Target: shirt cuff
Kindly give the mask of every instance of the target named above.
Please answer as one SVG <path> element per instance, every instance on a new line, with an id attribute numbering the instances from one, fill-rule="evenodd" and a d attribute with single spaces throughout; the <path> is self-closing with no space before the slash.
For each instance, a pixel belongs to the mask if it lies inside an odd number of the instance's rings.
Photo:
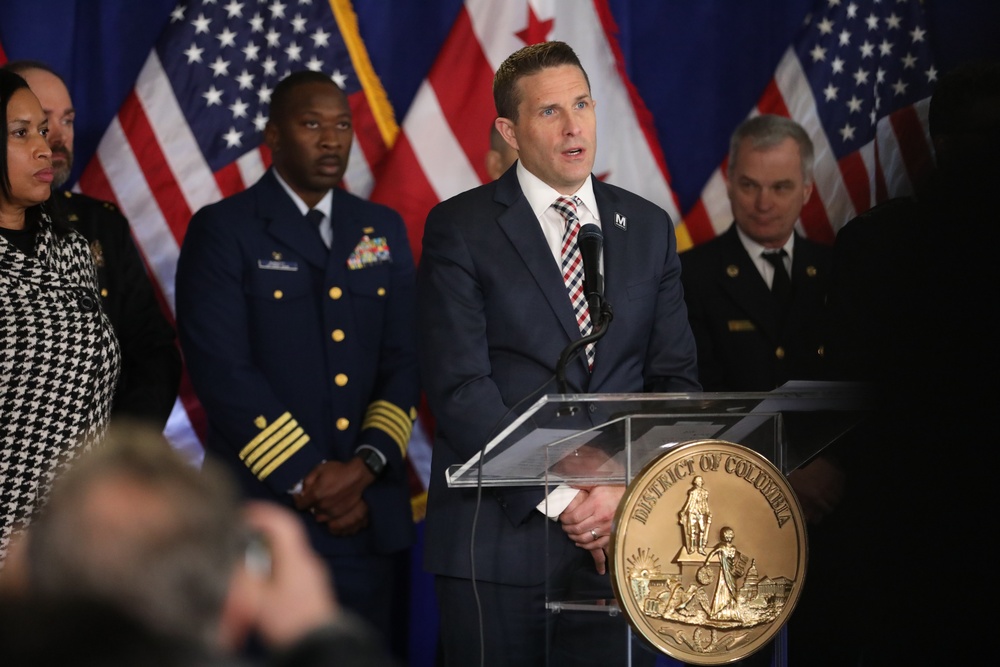
<path id="1" fill-rule="evenodd" d="M 546 515 L 550 519 L 557 520 L 560 515 L 578 494 L 580 490 L 564 484 L 557 487 L 544 499 L 536 506 L 539 511 Z"/>
<path id="2" fill-rule="evenodd" d="M 304 479 L 297 481 L 295 486 L 288 490 L 287 493 L 291 495 L 296 495 L 302 493 L 304 486 Z M 320 464 L 324 463 L 328 460 L 324 459 L 320 463 Z"/>

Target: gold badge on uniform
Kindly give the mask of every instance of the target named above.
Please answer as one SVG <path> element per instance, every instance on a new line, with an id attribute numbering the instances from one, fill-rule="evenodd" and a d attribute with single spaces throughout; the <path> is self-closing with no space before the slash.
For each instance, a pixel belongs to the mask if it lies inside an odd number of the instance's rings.
<path id="1" fill-rule="evenodd" d="M 786 479 L 766 458 L 744 446 L 720 440 L 700 440 L 679 445 L 650 462 L 630 483 L 616 513 L 610 556 L 612 581 L 618 602 L 635 632 L 657 649 L 679 661 L 699 665 L 719 665 L 739 660 L 765 646 L 790 617 L 804 585 L 807 547 L 804 520 L 798 502 Z"/>
<path id="2" fill-rule="evenodd" d="M 757 330 L 753 322 L 749 320 L 729 320 L 727 323 L 728 332 L 754 331 Z"/>
<path id="3" fill-rule="evenodd" d="M 103 247 L 99 240 L 95 240 L 90 243 L 90 248 L 94 263 L 97 268 L 103 268 L 105 265 Z"/>

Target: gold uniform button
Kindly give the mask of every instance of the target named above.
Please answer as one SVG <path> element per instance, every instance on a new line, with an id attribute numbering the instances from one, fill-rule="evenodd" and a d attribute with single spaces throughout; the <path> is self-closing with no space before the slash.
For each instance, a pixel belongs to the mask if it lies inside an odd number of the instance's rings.
<path id="1" fill-rule="evenodd" d="M 330 298 L 336 300 L 341 298 L 343 293 L 341 288 L 337 287 L 332 287 L 329 291 Z"/>
<path id="2" fill-rule="evenodd" d="M 785 358 L 785 352 L 784 347 L 780 346 L 776 348 L 775 353 L 776 358 L 780 360 Z"/>
<path id="3" fill-rule="evenodd" d="M 379 296 L 383 296 L 387 293 L 386 292 L 385 288 L 379 287 L 381 288 L 378 288 L 377 293 Z"/>
<path id="4" fill-rule="evenodd" d="M 347 430 L 350 424 L 349 420 L 345 418 L 339 418 L 336 423 L 336 428 L 341 431 Z"/>
<path id="5" fill-rule="evenodd" d="M 275 299 L 279 299 L 283 298 L 283 294 L 282 290 L 275 290 L 273 294 L 273 295 Z"/>
<path id="6" fill-rule="evenodd" d="M 348 382 L 348 376 L 342 373 L 335 376 L 335 381 L 336 385 L 341 387 L 345 386 Z"/>
<path id="7" fill-rule="evenodd" d="M 331 334 L 333 341 L 338 342 L 342 342 L 345 338 L 345 333 L 342 331 L 344 330 L 336 329 Z"/>
<path id="8" fill-rule="evenodd" d="M 108 291 L 106 288 L 102 288 L 100 292 L 102 297 L 107 297 L 108 295 Z"/>

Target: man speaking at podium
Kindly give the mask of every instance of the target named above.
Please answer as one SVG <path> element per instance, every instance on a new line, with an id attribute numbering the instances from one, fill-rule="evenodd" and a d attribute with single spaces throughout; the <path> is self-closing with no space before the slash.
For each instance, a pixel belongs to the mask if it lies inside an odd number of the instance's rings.
<path id="1" fill-rule="evenodd" d="M 499 179 L 439 203 L 427 217 L 418 277 L 418 305 L 422 380 L 436 424 L 426 530 L 425 568 L 436 575 L 445 666 L 546 665 L 546 578 L 560 593 L 612 597 L 605 561 L 612 518 L 625 488 L 600 486 L 572 491 L 545 504 L 541 487 L 485 488 L 478 503 L 477 490 L 447 487 L 447 467 L 465 462 L 545 393 L 573 392 L 698 391 L 695 347 L 684 304 L 673 224 L 666 212 L 649 201 L 592 177 L 596 146 L 596 114 L 587 76 L 572 48 L 560 41 L 527 46 L 508 57 L 496 72 L 493 86 L 497 129 L 520 157 Z M 613 305 L 613 322 L 598 342 L 585 345 L 565 366 L 565 383 L 557 381 L 556 365 L 570 344 L 605 324 L 606 319 L 587 304 L 595 286 L 582 287 L 582 263 L 575 237 L 591 223 L 603 236 L 604 293 L 590 302 Z M 609 636 L 555 631 L 551 656 L 555 663 L 612 665 L 625 654 L 624 620 L 616 618 L 622 632 Z M 551 559 L 546 573 L 545 529 L 547 520 L 561 521 L 563 530 L 548 548 Z M 471 565 L 470 546 L 474 538 L 475 568 Z"/>

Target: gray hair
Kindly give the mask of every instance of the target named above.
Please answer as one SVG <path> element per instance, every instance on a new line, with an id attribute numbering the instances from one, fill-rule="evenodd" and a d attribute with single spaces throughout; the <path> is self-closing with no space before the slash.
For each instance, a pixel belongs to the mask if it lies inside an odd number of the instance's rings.
<path id="1" fill-rule="evenodd" d="M 239 495 L 229 474 L 209 460 L 200 471 L 178 454 L 159 432 L 139 424 L 112 424 L 106 439 L 55 482 L 49 503 L 27 532 L 28 583 L 36 593 L 92 596 L 115 604 L 170 636 L 210 645 L 216 641 L 230 581 L 245 550 L 247 536 L 241 519 Z"/>
<path id="2" fill-rule="evenodd" d="M 771 114 L 754 116 L 740 124 L 731 136 L 728 162 L 730 166 L 737 162 L 740 145 L 745 139 L 749 139 L 751 150 L 769 149 L 789 138 L 793 139 L 798 146 L 801 160 L 802 173 L 805 185 L 813 182 L 814 150 L 812 141 L 802 126 L 789 118 Z"/>

